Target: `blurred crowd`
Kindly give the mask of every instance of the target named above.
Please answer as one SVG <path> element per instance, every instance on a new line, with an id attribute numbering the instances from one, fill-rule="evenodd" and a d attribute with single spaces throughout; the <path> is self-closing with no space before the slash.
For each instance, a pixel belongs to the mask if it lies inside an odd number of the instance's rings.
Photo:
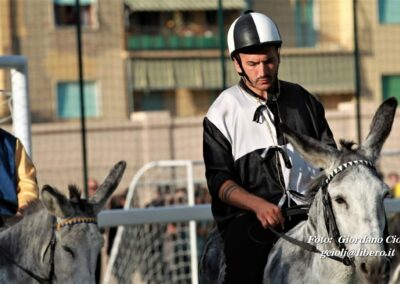
<path id="1" fill-rule="evenodd" d="M 400 198 L 400 177 L 398 173 L 394 171 L 392 171 L 388 173 L 386 177 L 386 182 L 389 187 L 391 191 L 391 198 Z"/>

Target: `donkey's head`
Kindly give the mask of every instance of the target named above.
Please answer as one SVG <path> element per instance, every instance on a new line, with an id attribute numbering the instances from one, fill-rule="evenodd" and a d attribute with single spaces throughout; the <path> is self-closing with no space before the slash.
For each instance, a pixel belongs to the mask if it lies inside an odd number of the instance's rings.
<path id="1" fill-rule="evenodd" d="M 53 241 L 47 249 L 43 252 L 42 259 L 47 261 L 54 266 L 54 279 L 59 283 L 94 283 L 95 271 L 97 258 L 103 243 L 103 239 L 96 223 L 96 216 L 117 187 L 121 179 L 126 166 L 126 162 L 122 161 L 114 166 L 104 181 L 99 187 L 95 194 L 88 200 L 80 199 L 80 192 L 73 186 L 69 186 L 70 198 L 68 198 L 51 186 L 45 185 L 41 190 L 42 202 L 50 214 L 56 217 L 53 237 Z"/>
<path id="2" fill-rule="evenodd" d="M 374 256 L 384 252 L 384 229 L 386 224 L 383 199 L 390 193 L 388 187 L 382 180 L 374 165 L 379 156 L 384 143 L 391 130 L 397 106 L 397 100 L 391 97 L 381 105 L 374 116 L 368 136 L 362 144 L 357 147 L 353 144 L 342 142 L 342 150 L 335 149 L 311 138 L 302 136 L 282 125 L 282 127 L 289 141 L 302 156 L 312 165 L 323 169 L 328 178 L 324 184 L 334 220 L 327 221 L 332 225 L 332 221 L 336 222 L 340 237 L 339 241 L 343 242 L 347 250 L 361 252 L 353 256 L 353 261 L 356 273 L 362 283 L 375 283 L 388 278 L 389 266 L 386 257 Z M 328 234 L 332 237 L 332 227 L 326 226 L 326 218 L 320 218 L 322 224 L 316 225 L 321 229 L 317 232 Z M 315 202 L 323 203 L 324 190 L 320 190 L 316 195 Z M 340 250 L 333 241 L 331 249 Z M 322 211 L 327 211 L 327 205 L 321 205 Z M 364 253 L 374 255 L 372 256 L 360 256 Z M 363 161 L 354 163 L 351 161 Z M 325 259 L 321 261 L 333 261 Z M 323 212 L 312 212 L 318 214 Z"/>

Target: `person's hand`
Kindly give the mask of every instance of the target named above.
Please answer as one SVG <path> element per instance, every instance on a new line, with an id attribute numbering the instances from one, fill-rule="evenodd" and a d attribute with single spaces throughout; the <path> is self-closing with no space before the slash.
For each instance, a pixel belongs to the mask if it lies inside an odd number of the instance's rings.
<path id="1" fill-rule="evenodd" d="M 24 205 L 20 207 L 15 215 L 15 217 L 17 217 L 22 218 L 24 215 L 25 211 L 28 206 L 29 205 Z"/>
<path id="2" fill-rule="evenodd" d="M 255 210 L 256 215 L 258 219 L 261 223 L 264 228 L 267 228 L 268 226 L 275 227 L 278 225 L 284 226 L 284 218 L 282 214 L 281 209 L 276 205 L 272 203 L 265 200 L 262 200 L 257 206 Z"/>

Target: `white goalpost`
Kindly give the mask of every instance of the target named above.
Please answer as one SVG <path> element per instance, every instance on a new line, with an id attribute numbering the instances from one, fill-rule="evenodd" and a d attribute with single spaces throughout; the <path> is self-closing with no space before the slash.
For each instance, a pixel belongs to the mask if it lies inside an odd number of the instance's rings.
<path id="1" fill-rule="evenodd" d="M 157 161 L 146 164 L 135 174 L 130 184 L 124 208 L 119 210 L 104 211 L 99 214 L 99 226 L 103 226 L 119 224 L 130 224 L 126 226 L 119 226 L 115 236 L 104 277 L 103 283 L 159 283 L 198 284 L 198 273 L 197 269 L 199 253 L 206 236 L 200 234 L 210 230 L 213 224 L 210 207 L 200 196 L 206 193 L 204 174 L 204 165 L 202 161 L 180 160 L 169 160 L 167 161 Z M 134 218 L 121 218 L 121 214 L 135 211 L 139 214 Z M 203 177 L 196 180 L 196 175 Z"/>
<path id="2" fill-rule="evenodd" d="M 28 88 L 28 76 L 27 61 L 24 56 L 16 56 L 0 56 L 0 70 L 7 72 L 8 71 L 10 72 L 11 86 L 11 90 L 1 90 L 0 93 L 8 97 L 8 101 L 12 120 L 12 131 L 15 136 L 18 137 L 24 146 L 28 154 L 32 157 L 31 134 L 31 122 L 29 101 Z"/>

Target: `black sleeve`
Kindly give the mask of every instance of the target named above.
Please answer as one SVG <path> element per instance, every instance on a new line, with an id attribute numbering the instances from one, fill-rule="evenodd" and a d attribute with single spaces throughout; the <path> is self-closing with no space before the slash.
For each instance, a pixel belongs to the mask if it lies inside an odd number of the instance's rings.
<path id="1" fill-rule="evenodd" d="M 209 120 L 206 117 L 203 122 L 203 156 L 205 164 L 207 184 L 212 198 L 218 198 L 218 192 L 222 184 L 228 179 L 235 180 L 234 175 L 234 162 L 230 143 L 217 127 Z"/>
<path id="2" fill-rule="evenodd" d="M 335 148 L 337 148 L 337 146 L 333 136 L 333 134 L 329 126 L 325 116 L 325 111 L 321 103 L 318 102 L 316 106 L 317 108 L 317 116 L 315 117 L 320 118 L 315 121 L 317 122 L 320 136 L 320 140 L 324 143 Z"/>

